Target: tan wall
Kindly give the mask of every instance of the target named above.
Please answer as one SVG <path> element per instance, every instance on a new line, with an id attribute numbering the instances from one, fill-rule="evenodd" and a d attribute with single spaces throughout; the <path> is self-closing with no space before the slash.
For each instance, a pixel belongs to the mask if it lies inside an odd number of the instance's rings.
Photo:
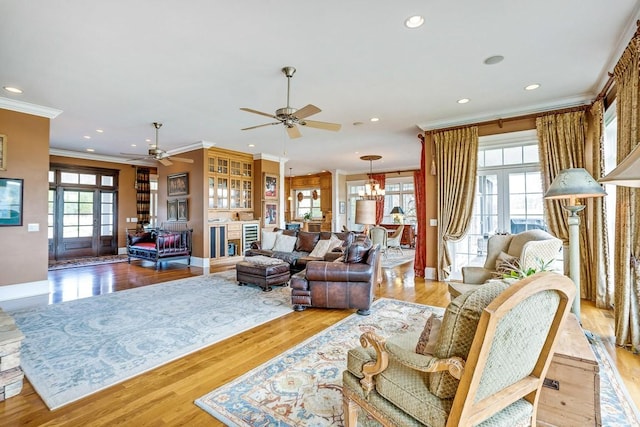
<path id="1" fill-rule="evenodd" d="M 0 109 L 0 133 L 7 137 L 6 171 L 0 171 L 0 177 L 24 179 L 22 226 L 0 227 L 0 239 L 3 243 L 0 247 L 0 286 L 33 282 L 47 280 L 48 257 L 47 234 L 47 207 L 49 151 L 49 132 L 50 120 L 46 118 Z M 27 224 L 39 224 L 39 232 L 27 232 Z"/>
<path id="2" fill-rule="evenodd" d="M 117 204 L 118 208 L 117 213 L 118 224 L 117 237 L 117 248 L 124 248 L 126 245 L 126 228 L 136 228 L 136 223 L 127 223 L 125 218 L 132 218 L 137 216 L 135 181 L 135 166 L 128 164 L 117 163 L 75 158 L 71 157 L 57 156 L 52 155 L 49 159 L 51 164 L 58 164 L 99 168 L 119 170 Z"/>
<path id="3" fill-rule="evenodd" d="M 284 185 L 283 181 L 280 176 L 280 167 L 278 162 L 261 159 L 256 159 L 254 162 L 254 187 L 255 189 L 253 198 L 254 218 L 261 218 L 260 227 L 264 228 L 264 221 L 262 220 L 265 214 L 264 211 L 264 181 L 263 174 L 267 173 L 271 175 L 275 175 L 279 177 L 278 184 L 280 186 Z M 284 205 L 283 201 L 277 200 L 280 209 L 284 209 Z M 284 224 L 278 224 L 279 227 L 284 228 Z"/>

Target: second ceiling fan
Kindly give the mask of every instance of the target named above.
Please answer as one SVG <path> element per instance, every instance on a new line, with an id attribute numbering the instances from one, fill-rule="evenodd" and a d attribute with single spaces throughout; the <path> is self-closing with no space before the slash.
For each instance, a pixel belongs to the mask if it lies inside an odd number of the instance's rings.
<path id="1" fill-rule="evenodd" d="M 275 119 L 278 121 L 245 128 L 241 130 L 248 130 L 266 126 L 283 124 L 290 138 L 297 138 L 302 136 L 297 125 L 332 131 L 337 131 L 341 128 L 340 124 L 308 120 L 306 118 L 322 111 L 311 103 L 298 110 L 294 108 L 290 107 L 290 84 L 291 78 L 297 70 L 294 67 L 288 66 L 281 69 L 287 78 L 287 103 L 286 107 L 276 110 L 274 114 L 267 113 L 248 108 L 240 108 L 241 110 L 252 113 L 261 115 Z"/>

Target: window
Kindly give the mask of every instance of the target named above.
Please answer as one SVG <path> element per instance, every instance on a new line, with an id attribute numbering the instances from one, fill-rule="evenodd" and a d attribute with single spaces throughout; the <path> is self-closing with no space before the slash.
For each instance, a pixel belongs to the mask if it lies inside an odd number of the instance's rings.
<path id="1" fill-rule="evenodd" d="M 319 189 L 308 189 L 306 190 L 296 190 L 296 218 L 303 218 L 307 213 L 311 213 L 311 219 L 322 219 L 322 212 L 320 208 L 321 202 L 320 198 L 321 190 Z M 303 196 L 299 196 L 300 193 Z"/>
<path id="2" fill-rule="evenodd" d="M 451 275 L 451 279 L 461 279 L 461 267 L 467 265 L 483 265 L 485 261 L 487 240 L 491 234 L 506 233 L 514 234 L 531 229 L 547 229 L 544 217 L 542 178 L 540 170 L 537 136 L 534 130 L 509 134 L 481 138 L 478 154 L 478 166 L 475 201 L 471 223 L 466 236 L 459 241 L 451 244 L 453 262 Z"/>
<path id="3" fill-rule="evenodd" d="M 387 224 L 391 224 L 395 221 L 390 213 L 393 208 L 397 206 L 402 208 L 404 212 L 404 223 L 417 224 L 415 201 L 415 197 L 413 177 L 403 177 L 401 178 L 387 178 L 385 182 L 385 196 L 384 211 L 382 223 Z"/>
<path id="4" fill-rule="evenodd" d="M 605 112 L 604 120 L 605 124 L 604 139 L 604 153 L 605 175 L 612 171 L 617 166 L 617 126 L 616 105 L 614 101 Z M 608 248 L 609 251 L 608 256 L 610 260 L 614 259 L 615 226 L 616 210 L 616 186 L 610 185 L 605 185 L 606 194 L 604 203 L 607 214 Z M 613 281 L 614 275 L 614 262 L 609 262 L 609 276 Z"/>

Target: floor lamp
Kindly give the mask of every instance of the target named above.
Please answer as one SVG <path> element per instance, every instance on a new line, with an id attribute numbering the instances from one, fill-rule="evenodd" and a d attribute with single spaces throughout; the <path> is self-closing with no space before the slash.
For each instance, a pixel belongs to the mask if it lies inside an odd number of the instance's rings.
<path id="1" fill-rule="evenodd" d="M 600 184 L 583 168 L 568 168 L 560 171 L 551 184 L 544 196 L 547 199 L 569 199 L 569 201 L 562 207 L 569 212 L 568 218 L 569 234 L 569 274 L 576 286 L 576 293 L 572 307 L 572 311 L 580 322 L 580 302 L 581 298 L 580 273 L 580 262 L 579 229 L 580 219 L 577 213 L 585 208 L 585 205 L 576 205 L 576 199 L 581 198 L 604 197 L 606 193 Z"/>

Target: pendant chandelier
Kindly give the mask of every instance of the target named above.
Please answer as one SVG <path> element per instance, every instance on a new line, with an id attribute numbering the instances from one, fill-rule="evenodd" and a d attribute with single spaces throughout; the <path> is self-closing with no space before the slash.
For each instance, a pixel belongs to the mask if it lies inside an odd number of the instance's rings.
<path id="1" fill-rule="evenodd" d="M 380 183 L 372 177 L 372 161 L 379 160 L 383 157 L 379 155 L 366 155 L 360 157 L 361 160 L 370 161 L 370 170 L 366 184 L 365 182 L 364 190 L 359 193 L 360 198 L 366 200 L 376 200 L 383 199 L 385 194 L 385 190 L 380 187 Z"/>

